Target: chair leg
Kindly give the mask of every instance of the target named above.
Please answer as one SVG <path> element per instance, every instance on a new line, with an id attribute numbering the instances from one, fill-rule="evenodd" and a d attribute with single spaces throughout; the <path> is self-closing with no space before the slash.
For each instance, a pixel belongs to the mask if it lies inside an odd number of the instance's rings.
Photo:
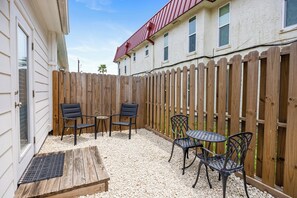
<path id="1" fill-rule="evenodd" d="M 247 197 L 249 198 L 248 192 L 247 189 L 246 176 L 245 170 L 242 170 L 244 183 L 244 186 Z"/>
<path id="2" fill-rule="evenodd" d="M 131 139 L 131 123 L 129 126 L 129 139 Z"/>
<path id="3" fill-rule="evenodd" d="M 172 149 L 170 157 L 168 161 L 169 163 L 171 161 L 173 154 L 175 142 L 174 140 L 172 147 Z"/>
<path id="4" fill-rule="evenodd" d="M 229 176 L 222 175 L 222 179 L 223 191 L 223 198 L 227 197 L 226 196 L 226 185 L 228 177 Z"/>
<path id="5" fill-rule="evenodd" d="M 210 182 L 208 172 L 208 168 L 206 164 L 205 166 L 206 170 L 206 174 L 209 185 L 210 188 L 212 188 L 212 186 Z"/>
<path id="6" fill-rule="evenodd" d="M 77 130 L 78 129 L 74 128 L 74 145 L 78 144 L 77 143 Z"/>
<path id="7" fill-rule="evenodd" d="M 120 133 L 121 131 L 121 124 L 120 126 Z"/>
<path id="8" fill-rule="evenodd" d="M 65 127 L 63 127 L 61 138 L 62 141 L 63 139 L 63 138 Z"/>
<path id="9" fill-rule="evenodd" d="M 82 129 L 83 128 L 80 128 L 79 137 L 81 135 Z"/>
<path id="10" fill-rule="evenodd" d="M 95 135 L 94 133 L 95 137 L 96 140 L 97 138 L 97 129 L 98 131 L 97 120 L 95 116 L 95 122 L 94 131 Z"/>
<path id="11" fill-rule="evenodd" d="M 112 118 L 110 118 L 110 123 L 109 132 L 109 136 L 111 136 L 112 124 Z"/>
<path id="12" fill-rule="evenodd" d="M 182 174 L 183 175 L 184 175 L 185 169 L 185 162 L 188 151 L 188 148 L 187 150 L 183 149 L 183 166 L 182 171 L 183 169 Z"/>
<path id="13" fill-rule="evenodd" d="M 137 135 L 137 129 L 136 120 L 135 122 L 135 129 Z"/>
<path id="14" fill-rule="evenodd" d="M 195 188 L 196 184 L 197 184 L 200 172 L 201 166 L 202 166 L 202 162 L 200 162 L 198 168 L 197 175 L 194 185 L 191 187 Z"/>

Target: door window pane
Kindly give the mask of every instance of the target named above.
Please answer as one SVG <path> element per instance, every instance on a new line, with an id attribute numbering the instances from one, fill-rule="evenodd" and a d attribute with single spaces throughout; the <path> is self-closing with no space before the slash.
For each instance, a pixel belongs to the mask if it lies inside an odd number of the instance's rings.
<path id="1" fill-rule="evenodd" d="M 189 22 L 189 52 L 192 52 L 196 50 L 196 17 L 194 17 L 190 19 Z"/>
<path id="2" fill-rule="evenodd" d="M 229 44 L 229 25 L 227 25 L 222 27 L 221 26 L 219 33 L 219 46 L 223 46 Z"/>
<path id="3" fill-rule="evenodd" d="M 189 39 L 189 52 L 192 52 L 196 50 L 196 34 L 194 34 L 190 36 Z"/>
<path id="4" fill-rule="evenodd" d="M 27 80 L 28 74 L 27 75 L 28 67 L 28 37 L 23 30 L 19 27 L 18 26 L 17 39 L 17 43 L 18 64 L 19 86 L 19 111 L 20 133 L 20 142 L 21 150 L 22 150 L 29 144 L 28 129 L 28 78 Z"/>
<path id="5" fill-rule="evenodd" d="M 222 46 L 229 44 L 229 27 L 230 19 L 229 15 L 230 9 L 230 4 L 227 4 L 219 9 L 219 47 Z"/>
<path id="6" fill-rule="evenodd" d="M 167 32 L 164 36 L 164 61 L 168 60 L 168 34 Z"/>

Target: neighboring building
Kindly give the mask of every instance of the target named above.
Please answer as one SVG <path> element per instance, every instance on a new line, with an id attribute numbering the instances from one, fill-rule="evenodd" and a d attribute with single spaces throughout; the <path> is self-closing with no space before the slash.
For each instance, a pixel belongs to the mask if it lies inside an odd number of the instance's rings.
<path id="1" fill-rule="evenodd" d="M 68 0 L 0 0 L 0 110 L 0 197 L 13 197 L 16 189 L 18 181 L 34 154 L 38 152 L 46 137 L 52 129 L 52 70 L 61 68 L 68 69 L 68 60 L 64 35 L 69 33 L 68 14 Z"/>
<path id="2" fill-rule="evenodd" d="M 131 75 L 142 74 L 146 72 L 159 71 L 173 67 L 178 67 L 202 62 L 206 63 L 211 59 L 217 60 L 223 56 L 230 57 L 238 53 L 244 55 L 248 52 L 254 50 L 262 51 L 273 45 L 282 45 L 297 40 L 297 0 L 224 0 L 171 0 L 123 44 L 118 48 L 114 58 L 114 62 L 118 63 L 120 75 Z"/>

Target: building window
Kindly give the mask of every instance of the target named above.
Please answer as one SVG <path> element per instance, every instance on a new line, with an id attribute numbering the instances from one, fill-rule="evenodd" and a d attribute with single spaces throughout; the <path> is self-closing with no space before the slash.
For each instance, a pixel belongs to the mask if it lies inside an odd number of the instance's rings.
<path id="1" fill-rule="evenodd" d="M 168 59 L 168 34 L 167 32 L 164 36 L 164 61 L 167 61 Z"/>
<path id="2" fill-rule="evenodd" d="M 196 50 L 196 17 L 194 17 L 190 19 L 189 22 L 189 52 L 192 52 Z"/>
<path id="3" fill-rule="evenodd" d="M 150 46 L 146 45 L 145 50 L 145 56 L 148 56 L 149 54 L 149 48 L 148 47 Z"/>
<path id="4" fill-rule="evenodd" d="M 136 61 L 136 53 L 133 53 L 133 61 Z"/>
<path id="5" fill-rule="evenodd" d="M 284 27 L 293 26 L 291 25 L 296 25 L 297 23 L 297 0 L 284 0 Z"/>
<path id="6" fill-rule="evenodd" d="M 118 75 L 121 75 L 120 70 L 120 68 L 118 68 Z"/>
<path id="7" fill-rule="evenodd" d="M 219 9 L 219 47 L 229 44 L 229 33 L 230 13 L 229 15 L 230 8 L 230 4 L 228 4 L 220 8 Z"/>
<path id="8" fill-rule="evenodd" d="M 127 72 L 127 66 L 125 64 L 124 71 L 125 75 Z"/>

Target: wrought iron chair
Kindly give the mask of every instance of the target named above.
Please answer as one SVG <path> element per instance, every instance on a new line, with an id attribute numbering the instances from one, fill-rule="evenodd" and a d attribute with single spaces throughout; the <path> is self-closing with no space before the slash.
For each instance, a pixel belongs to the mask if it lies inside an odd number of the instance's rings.
<path id="1" fill-rule="evenodd" d="M 135 130 L 137 134 L 136 117 L 137 119 L 138 104 L 122 104 L 121 106 L 121 110 L 119 114 L 115 114 L 110 116 L 110 127 L 109 136 L 111 136 L 112 125 L 116 125 L 120 126 L 120 132 L 121 130 L 121 126 L 128 126 L 129 128 L 129 139 L 131 139 L 131 129 L 132 125 L 135 125 Z M 114 116 L 119 116 L 119 121 L 117 122 L 113 122 L 112 120 Z M 123 117 L 124 119 L 125 117 L 128 118 L 128 121 L 122 121 Z"/>
<path id="2" fill-rule="evenodd" d="M 84 128 L 94 127 L 95 137 L 96 140 L 97 136 L 97 129 L 96 122 L 97 124 L 96 116 L 92 116 L 82 115 L 80 104 L 60 104 L 62 112 L 63 120 L 63 129 L 61 137 L 61 140 L 63 140 L 63 137 L 65 128 L 73 128 L 74 130 L 74 145 L 78 144 L 77 143 L 77 129 L 81 130 L 80 131 L 79 135 L 81 135 L 81 132 L 83 128 Z M 84 123 L 84 121 L 83 117 L 95 118 L 94 119 L 94 123 Z M 77 122 L 80 117 L 81 123 L 82 124 L 78 124 Z M 68 122 L 72 122 L 71 124 Z"/>
<path id="3" fill-rule="evenodd" d="M 229 136 L 227 140 L 227 148 L 226 153 L 222 154 L 216 154 L 210 151 L 204 147 L 202 148 L 203 152 L 203 157 L 201 158 L 199 163 L 197 177 L 193 187 L 194 188 L 197 183 L 199 177 L 200 171 L 202 164 L 203 164 L 214 170 L 218 171 L 222 178 L 223 190 L 223 197 L 225 198 L 226 192 L 226 185 L 228 176 L 235 172 L 242 171 L 244 183 L 244 186 L 247 197 L 249 198 L 246 183 L 246 175 L 244 167 L 244 162 L 248 148 L 252 138 L 253 133 L 249 132 L 243 132 L 233 135 Z M 208 177 L 207 177 L 210 188 L 213 188 Z"/>
<path id="4" fill-rule="evenodd" d="M 182 174 L 184 174 L 185 169 L 193 164 L 194 161 L 196 157 L 196 154 L 194 160 L 186 167 L 185 168 L 186 155 L 188 159 L 188 152 L 190 148 L 196 148 L 196 153 L 197 151 L 197 147 L 204 147 L 201 143 L 197 141 L 192 139 L 186 135 L 186 131 L 190 130 L 189 129 L 188 124 L 188 117 L 184 115 L 179 114 L 171 117 L 171 121 L 172 133 L 174 139 L 172 147 L 171 155 L 168 161 L 169 162 L 171 161 L 173 154 L 175 144 L 176 145 L 183 149 L 183 166 L 182 170 L 183 170 Z"/>

